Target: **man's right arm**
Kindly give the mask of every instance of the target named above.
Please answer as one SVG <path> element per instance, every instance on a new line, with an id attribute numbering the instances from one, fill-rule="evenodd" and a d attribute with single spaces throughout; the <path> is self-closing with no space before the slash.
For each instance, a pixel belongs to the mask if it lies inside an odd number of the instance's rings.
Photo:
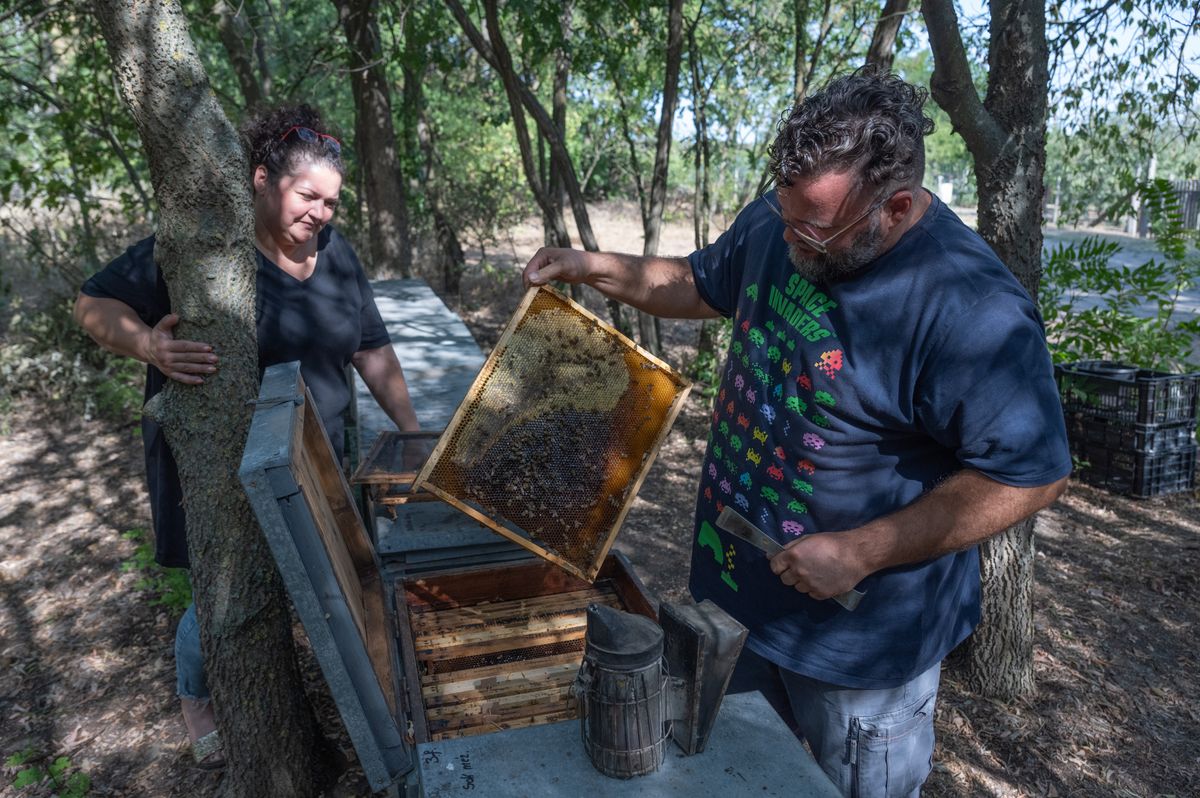
<path id="1" fill-rule="evenodd" d="M 75 302 L 74 317 L 84 330 L 101 346 L 117 354 L 131 357 L 154 366 L 169 378 L 187 384 L 202 384 L 204 375 L 216 372 L 218 360 L 211 347 L 205 343 L 174 339 L 173 329 L 180 319 L 176 314 L 168 314 L 152 328 L 145 324 L 132 307 L 117 299 L 80 294 Z"/>
<path id="2" fill-rule="evenodd" d="M 526 285 L 543 285 L 555 280 L 590 285 L 605 295 L 653 315 L 669 318 L 714 318 L 719 313 L 702 299 L 697 289 L 691 267 L 686 258 L 648 257 L 614 253 L 587 252 L 573 249 L 541 248 L 526 266 L 523 275 Z"/>

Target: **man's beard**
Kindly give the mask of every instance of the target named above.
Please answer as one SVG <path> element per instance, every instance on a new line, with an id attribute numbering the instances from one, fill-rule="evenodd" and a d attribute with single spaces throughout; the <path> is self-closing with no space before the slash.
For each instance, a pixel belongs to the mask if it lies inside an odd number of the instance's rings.
<path id="1" fill-rule="evenodd" d="M 853 238 L 845 250 L 836 253 L 820 254 L 808 249 L 801 244 L 793 243 L 788 245 L 788 257 L 798 274 L 812 282 L 833 282 L 853 274 L 878 257 L 884 237 L 881 231 L 881 224 L 877 214 L 872 214 L 869 226 Z"/>

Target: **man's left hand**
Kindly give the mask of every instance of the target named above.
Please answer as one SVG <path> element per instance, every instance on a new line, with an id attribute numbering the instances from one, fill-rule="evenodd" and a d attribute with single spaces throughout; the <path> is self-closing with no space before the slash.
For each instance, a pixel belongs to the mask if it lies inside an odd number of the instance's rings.
<path id="1" fill-rule="evenodd" d="M 771 570 L 787 585 L 818 600 L 827 599 L 853 589 L 868 573 L 857 556 L 854 536 L 844 533 L 816 533 L 802 536 L 770 559 Z"/>

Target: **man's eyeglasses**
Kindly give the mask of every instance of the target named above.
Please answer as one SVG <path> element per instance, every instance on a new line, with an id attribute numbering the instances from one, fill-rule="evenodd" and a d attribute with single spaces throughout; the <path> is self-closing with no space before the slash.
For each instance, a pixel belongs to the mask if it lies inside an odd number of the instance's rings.
<path id="1" fill-rule="evenodd" d="M 280 141 L 284 141 L 293 134 L 302 141 L 315 144 L 319 142 L 324 144 L 327 151 L 333 155 L 340 156 L 342 148 L 340 141 L 331 135 L 320 133 L 304 126 L 293 126 L 280 137 Z"/>
<path id="2" fill-rule="evenodd" d="M 851 221 L 826 238 L 819 239 L 793 225 L 789 224 L 783 217 L 781 208 L 776 206 L 778 200 L 775 194 L 777 188 L 773 183 L 769 183 L 759 194 L 769 208 L 792 233 L 798 239 L 806 246 L 819 254 L 824 255 L 828 254 L 828 245 L 837 239 L 892 198 L 894 194 L 879 198 L 860 214 Z M 806 225 L 811 230 L 812 226 Z"/>

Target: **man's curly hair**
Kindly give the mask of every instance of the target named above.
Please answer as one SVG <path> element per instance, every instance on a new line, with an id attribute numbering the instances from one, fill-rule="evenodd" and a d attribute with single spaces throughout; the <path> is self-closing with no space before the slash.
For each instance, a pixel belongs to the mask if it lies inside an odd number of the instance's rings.
<path id="1" fill-rule="evenodd" d="M 768 150 L 770 174 L 778 185 L 790 186 L 795 178 L 817 177 L 833 171 L 857 170 L 864 185 L 918 188 L 924 175 L 925 159 L 923 137 L 933 131 L 933 121 L 922 112 L 929 93 L 924 89 L 907 83 L 893 73 L 869 65 L 832 80 L 822 89 L 799 102 L 780 119 L 776 138 Z"/>
<path id="2" fill-rule="evenodd" d="M 283 138 L 293 127 L 305 127 L 321 134 L 327 134 L 320 112 L 310 105 L 301 104 L 272 108 L 246 121 L 239 131 L 248 157 L 252 174 L 259 165 L 265 166 L 271 183 L 275 184 L 283 174 L 295 174 L 303 164 L 323 164 L 345 176 L 345 167 L 341 156 L 331 152 L 321 141 L 308 142 L 295 135 Z"/>

